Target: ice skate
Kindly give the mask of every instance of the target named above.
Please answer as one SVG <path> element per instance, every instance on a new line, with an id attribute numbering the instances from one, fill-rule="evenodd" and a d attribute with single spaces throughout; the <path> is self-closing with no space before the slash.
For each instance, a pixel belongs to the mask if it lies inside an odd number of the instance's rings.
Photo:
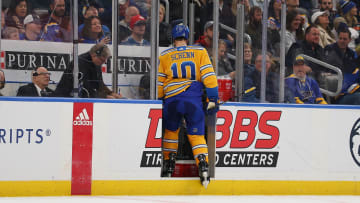
<path id="1" fill-rule="evenodd" d="M 175 166 L 176 154 L 174 153 L 170 153 L 169 156 L 169 160 L 164 160 L 164 165 L 163 176 L 166 177 L 171 177 L 173 172 L 174 172 L 175 168 Z"/>
<path id="2" fill-rule="evenodd" d="M 205 155 L 202 154 L 198 156 L 199 164 L 198 168 L 199 170 L 199 175 L 201 183 L 205 188 L 206 189 L 210 181 L 209 171 L 208 166 L 208 162 L 207 164 Z"/>

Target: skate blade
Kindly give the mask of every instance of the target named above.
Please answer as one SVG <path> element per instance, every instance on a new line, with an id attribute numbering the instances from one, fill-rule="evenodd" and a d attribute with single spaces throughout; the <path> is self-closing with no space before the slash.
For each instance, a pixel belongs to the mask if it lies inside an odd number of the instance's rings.
<path id="1" fill-rule="evenodd" d="M 206 190 L 209 183 L 209 181 L 208 180 L 204 180 L 203 182 L 202 180 L 202 185 L 203 185 Z"/>
<path id="2" fill-rule="evenodd" d="M 202 172 L 201 177 L 201 183 L 205 188 L 206 190 L 207 188 L 207 187 L 210 181 L 209 182 L 209 177 L 207 172 Z"/>

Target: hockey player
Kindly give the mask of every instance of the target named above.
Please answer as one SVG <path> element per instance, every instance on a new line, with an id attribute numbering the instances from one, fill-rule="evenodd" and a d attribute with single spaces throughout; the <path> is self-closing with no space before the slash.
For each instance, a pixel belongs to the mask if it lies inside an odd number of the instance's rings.
<path id="1" fill-rule="evenodd" d="M 189 36 L 189 30 L 187 26 L 180 24 L 173 27 L 172 34 L 174 47 L 162 52 L 159 58 L 160 62 L 158 72 L 158 97 L 163 100 L 163 116 L 165 131 L 163 138 L 163 142 L 162 151 L 164 163 L 163 163 L 165 175 L 170 177 L 175 167 L 175 160 L 178 147 L 178 141 L 179 129 L 182 118 L 185 118 L 187 129 L 189 142 L 191 145 L 194 158 L 199 169 L 199 175 L 201 179 L 201 183 L 206 187 L 210 179 L 208 173 L 208 149 L 206 141 L 204 137 L 205 131 L 205 114 L 202 101 L 203 89 L 206 88 L 208 101 L 206 112 L 211 115 L 216 114 L 219 108 L 218 97 L 218 88 L 217 79 L 206 49 L 200 46 L 187 46 L 187 40 Z"/>

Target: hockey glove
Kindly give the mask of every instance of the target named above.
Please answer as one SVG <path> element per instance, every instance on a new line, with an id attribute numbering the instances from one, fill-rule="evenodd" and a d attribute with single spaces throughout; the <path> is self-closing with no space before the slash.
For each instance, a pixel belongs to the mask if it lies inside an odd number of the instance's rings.
<path id="1" fill-rule="evenodd" d="M 214 100 L 215 99 L 210 99 L 207 106 L 207 114 L 210 115 L 215 115 L 219 110 L 219 101 L 218 99 Z"/>
<path id="2" fill-rule="evenodd" d="M 216 87 L 212 88 L 206 88 L 206 90 L 207 96 L 209 100 L 206 110 L 208 115 L 213 115 L 217 113 L 219 109 L 218 89 L 218 88 L 219 87 Z"/>

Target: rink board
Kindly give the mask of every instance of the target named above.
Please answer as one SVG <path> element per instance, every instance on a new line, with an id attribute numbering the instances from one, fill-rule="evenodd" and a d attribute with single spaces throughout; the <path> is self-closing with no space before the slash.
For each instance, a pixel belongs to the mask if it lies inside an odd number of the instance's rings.
<path id="1" fill-rule="evenodd" d="M 91 100 L 51 98 L 47 99 L 29 98 L 0 97 L 0 142 L 0 151 L 2 161 L 0 167 L 0 196 L 40 196 L 63 195 L 194 195 L 198 194 L 215 195 L 280 195 L 305 194 L 360 195 L 360 163 L 359 146 L 360 106 L 337 106 L 228 103 L 223 105 L 218 114 L 216 139 L 217 139 L 215 178 L 211 180 L 207 191 L 200 184 L 198 178 L 160 178 L 161 120 L 161 103 L 157 101 L 127 100 Z"/>

